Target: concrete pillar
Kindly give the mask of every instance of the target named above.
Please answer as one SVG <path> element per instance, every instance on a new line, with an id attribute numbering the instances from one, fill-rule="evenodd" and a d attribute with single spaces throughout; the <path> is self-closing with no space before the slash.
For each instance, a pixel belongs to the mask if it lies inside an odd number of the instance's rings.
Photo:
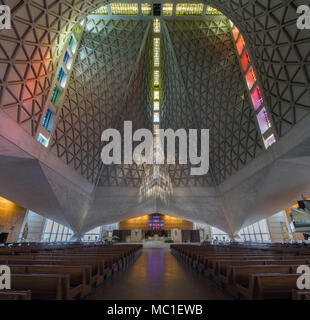
<path id="1" fill-rule="evenodd" d="M 142 240 L 142 230 L 140 229 L 132 229 L 131 232 L 131 242 L 141 242 Z"/>
<path id="2" fill-rule="evenodd" d="M 45 224 L 45 223 L 47 219 L 40 215 L 30 210 L 28 210 L 23 223 L 19 237 L 19 241 L 32 242 L 40 242 L 42 239 L 42 235 L 44 230 Z"/>
<path id="3" fill-rule="evenodd" d="M 172 229 L 171 232 L 171 238 L 174 242 L 178 243 L 176 242 L 182 242 L 182 233 L 180 229 Z"/>
<path id="4" fill-rule="evenodd" d="M 282 211 L 266 219 L 269 230 L 270 236 L 272 242 L 289 242 L 294 239 L 293 238 L 287 219 L 285 211 Z"/>

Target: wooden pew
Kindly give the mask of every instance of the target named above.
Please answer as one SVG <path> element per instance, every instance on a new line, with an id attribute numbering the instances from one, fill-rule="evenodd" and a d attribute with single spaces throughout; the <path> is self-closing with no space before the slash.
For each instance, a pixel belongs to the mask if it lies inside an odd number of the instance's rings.
<path id="1" fill-rule="evenodd" d="M 306 257 L 276 256 L 240 256 L 238 257 L 228 258 L 224 258 L 220 257 L 215 259 L 210 259 L 209 262 L 208 267 L 205 271 L 206 274 L 211 277 L 216 279 L 220 274 L 220 273 L 224 273 L 225 268 L 227 264 L 231 261 L 232 265 L 236 261 L 249 261 L 253 260 L 257 261 L 257 265 L 264 264 L 287 264 L 285 261 L 289 261 L 292 264 L 308 264 L 310 260 Z M 274 261 L 279 261 L 279 263 L 274 263 Z M 262 261 L 261 263 L 258 261 Z"/>
<path id="2" fill-rule="evenodd" d="M 277 299 L 291 299 L 292 290 L 296 287 L 297 278 L 301 275 L 297 274 L 290 274 L 264 273 L 262 274 L 250 274 L 249 277 L 248 287 L 238 284 L 236 285 L 238 295 L 243 297 L 248 300 L 254 300 Z"/>
<path id="3" fill-rule="evenodd" d="M 50 274 L 11 274 L 11 286 L 12 290 L 31 290 L 32 296 L 33 299 L 48 300 L 70 300 L 75 296 L 75 292 L 70 289 L 70 275 Z"/>
<path id="4" fill-rule="evenodd" d="M 228 278 L 231 274 L 231 271 L 228 270 L 235 266 L 244 266 L 248 265 L 251 266 L 255 265 L 259 266 L 264 265 L 268 266 L 269 265 L 277 265 L 281 266 L 281 265 L 285 266 L 290 265 L 299 265 L 301 264 L 306 265 L 310 264 L 310 260 L 242 260 L 238 261 L 224 260 L 218 260 L 217 263 L 216 271 L 216 275 L 214 279 L 217 283 L 223 285 L 227 285 L 229 281 Z"/>
<path id="5" fill-rule="evenodd" d="M 16 261 L 16 263 L 21 264 L 17 261 L 27 261 L 25 260 L 33 261 L 37 261 L 38 264 L 42 264 L 42 261 L 58 261 L 56 260 L 63 261 L 75 261 L 81 264 L 81 265 L 85 265 L 85 261 L 89 264 L 91 263 L 94 267 L 98 266 L 98 276 L 99 274 L 98 282 L 103 282 L 103 277 L 109 277 L 112 273 L 113 264 L 111 260 L 105 256 L 75 255 L 68 254 L 66 255 L 58 255 L 48 256 L 44 255 L 14 256 L 0 256 L 0 261 Z"/>
<path id="6" fill-rule="evenodd" d="M 82 260 L 71 259 L 63 260 L 53 259 L 52 257 L 49 259 L 24 259 L 21 257 L 17 259 L 3 260 L 0 256 L 0 264 L 11 265 L 50 265 L 73 266 L 87 266 L 91 268 L 91 286 L 97 286 L 103 283 L 106 274 L 108 277 L 108 271 L 104 271 L 100 262 L 94 259 Z"/>
<path id="7" fill-rule="evenodd" d="M 292 290 L 292 300 L 310 300 L 310 291 L 308 290 Z"/>
<path id="8" fill-rule="evenodd" d="M 9 265 L 12 273 L 17 274 L 68 274 L 70 277 L 70 288 L 74 293 L 74 297 L 78 296 L 82 298 L 89 294 L 91 290 L 91 268 L 88 266 L 74 266 L 52 265 Z"/>
<path id="9" fill-rule="evenodd" d="M 228 271 L 226 287 L 228 292 L 229 292 L 236 297 L 238 297 L 238 292 L 237 285 L 247 288 L 249 287 L 249 276 L 252 274 L 259 274 L 268 273 L 266 274 L 275 273 L 279 273 L 288 274 L 295 273 L 298 266 L 294 265 L 250 265 L 246 266 L 230 266 Z"/>
<path id="10" fill-rule="evenodd" d="M 90 262 L 97 263 L 99 268 L 98 272 L 97 285 L 101 284 L 103 282 L 104 278 L 109 278 L 112 274 L 113 270 L 115 270 L 115 265 L 111 259 L 111 258 L 104 255 L 76 255 L 68 254 L 66 255 L 53 255 L 50 259 L 55 260 L 53 261 L 62 260 L 79 261 L 80 264 L 85 264 L 85 261 Z M 47 256 L 38 256 L 33 258 L 37 261 L 39 261 L 47 259 Z"/>
<path id="11" fill-rule="evenodd" d="M 106 254 L 66 254 L 62 253 L 63 254 L 44 255 L 40 254 L 41 255 L 37 255 L 31 256 L 32 259 L 37 260 L 53 259 L 54 260 L 82 260 L 86 261 L 91 260 L 95 260 L 99 262 L 101 267 L 102 273 L 107 272 L 107 276 L 110 276 L 112 272 L 115 272 L 119 270 L 116 261 L 115 256 L 113 256 Z"/>
<path id="12" fill-rule="evenodd" d="M 31 291 L 29 290 L 23 291 L 5 290 L 0 290 L 0 300 L 31 300 L 32 298 Z"/>
<path id="13" fill-rule="evenodd" d="M 35 243 L 18 246 L 10 246 L 4 248 L 0 248 L 0 264 L 5 264 L 11 266 L 12 278 L 11 282 L 13 290 L 21 290 L 28 289 L 32 290 L 32 295 L 34 299 L 71 299 L 84 296 L 90 292 L 92 286 L 100 284 L 113 273 L 122 269 L 135 259 L 141 250 L 142 246 L 137 245 L 104 246 L 96 244 L 47 244 Z"/>
<path id="14" fill-rule="evenodd" d="M 226 245 L 227 246 L 206 246 L 208 247 L 185 245 L 172 245 L 171 250 L 174 256 L 191 266 L 198 271 L 203 272 L 210 278 L 219 284 L 229 292 L 247 299 L 267 299 L 290 298 L 291 292 L 296 286 L 297 277 L 295 273 L 298 265 L 310 265 L 310 248 L 296 248 L 273 244 L 271 245 L 263 245 L 258 247 Z"/>
<path id="15" fill-rule="evenodd" d="M 261 261 L 268 261 L 268 260 L 272 261 L 276 260 L 279 261 L 283 260 L 284 261 L 288 260 L 293 261 L 300 261 L 301 263 L 306 261 L 310 261 L 309 257 L 295 257 L 279 255 L 256 256 L 248 255 L 244 256 L 242 255 L 238 255 L 240 256 L 230 257 L 218 257 L 209 259 L 208 264 L 207 271 L 215 274 L 216 276 L 220 271 L 222 269 L 220 265 L 222 261 L 230 261 L 228 260 L 235 261 L 241 260 L 246 261 L 254 260 Z"/>

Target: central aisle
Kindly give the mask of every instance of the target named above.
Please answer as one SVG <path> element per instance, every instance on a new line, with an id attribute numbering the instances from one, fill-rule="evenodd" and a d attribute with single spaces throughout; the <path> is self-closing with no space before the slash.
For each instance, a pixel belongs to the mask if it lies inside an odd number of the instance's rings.
<path id="1" fill-rule="evenodd" d="M 187 299 L 196 300 L 232 299 L 215 286 L 204 277 L 177 260 L 171 253 L 169 249 L 144 249 L 140 257 L 134 263 L 125 270 L 118 273 L 104 283 L 102 287 L 95 289 L 88 299 L 93 300 L 163 300 L 167 299 L 176 300 L 183 300 Z"/>

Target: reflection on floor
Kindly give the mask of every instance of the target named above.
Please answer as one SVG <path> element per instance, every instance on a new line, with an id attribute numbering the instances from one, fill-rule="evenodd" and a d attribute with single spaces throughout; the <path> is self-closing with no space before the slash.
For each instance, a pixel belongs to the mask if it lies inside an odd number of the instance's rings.
<path id="1" fill-rule="evenodd" d="M 113 278 L 105 282 L 102 287 L 96 289 L 87 299 L 102 300 L 163 300 L 167 299 L 176 300 L 183 300 L 187 299 L 194 300 L 215 300 L 213 299 L 223 300 L 232 299 L 201 275 L 183 265 L 173 256 L 168 249 L 144 249 L 141 256 L 137 260 L 137 261 L 126 270 L 113 276 Z"/>

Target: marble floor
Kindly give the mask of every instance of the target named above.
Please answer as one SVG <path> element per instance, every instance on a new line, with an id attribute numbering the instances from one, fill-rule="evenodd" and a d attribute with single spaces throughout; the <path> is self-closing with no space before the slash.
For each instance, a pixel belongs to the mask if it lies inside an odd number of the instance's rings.
<path id="1" fill-rule="evenodd" d="M 100 287 L 95 289 L 86 299 L 93 300 L 164 300 L 168 299 L 175 300 L 228 300 L 232 298 L 224 293 L 224 291 L 218 288 L 204 277 L 177 260 L 171 253 L 169 249 L 143 249 L 143 252 L 135 262 L 125 270 L 118 273 L 108 280 Z"/>

